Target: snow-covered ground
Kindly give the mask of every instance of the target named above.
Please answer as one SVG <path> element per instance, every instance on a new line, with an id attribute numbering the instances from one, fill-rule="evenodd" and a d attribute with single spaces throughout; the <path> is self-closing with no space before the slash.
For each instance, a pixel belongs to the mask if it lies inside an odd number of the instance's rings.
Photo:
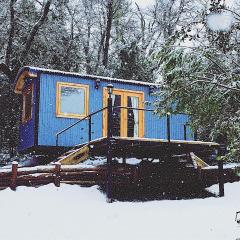
<path id="1" fill-rule="evenodd" d="M 14 240 L 18 239 L 25 240 L 74 240 L 72 239 L 95 240 L 129 240 L 160 240 L 158 239 L 171 240 L 176 239 L 181 240 L 214 239 L 234 240 L 240 237 L 240 226 L 234 220 L 236 211 L 240 210 L 240 182 L 235 183 L 229 183 L 225 185 L 226 196 L 222 198 L 212 198 L 185 200 L 167 200 L 143 202 L 115 202 L 110 204 L 106 203 L 105 195 L 99 191 L 97 187 L 85 188 L 74 185 L 69 185 L 63 184 L 58 188 L 51 184 L 37 188 L 19 187 L 16 192 L 7 189 L 0 192 L 0 240 Z M 219 190 L 217 185 L 208 189 L 213 192 Z"/>

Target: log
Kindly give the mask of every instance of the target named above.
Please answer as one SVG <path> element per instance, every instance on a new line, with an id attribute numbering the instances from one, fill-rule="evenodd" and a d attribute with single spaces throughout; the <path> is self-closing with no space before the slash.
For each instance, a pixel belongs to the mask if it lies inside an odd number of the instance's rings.
<path id="1" fill-rule="evenodd" d="M 36 186 L 48 184 L 54 182 L 54 176 L 52 174 L 48 174 L 44 176 L 36 176 L 28 175 L 22 176 L 17 179 L 17 186 L 31 186 L 35 187 Z"/>
<path id="2" fill-rule="evenodd" d="M 87 181 L 77 180 L 75 181 L 61 181 L 61 183 L 68 184 L 72 184 L 70 185 L 74 184 L 83 185 L 92 186 L 100 183 L 101 182 L 91 181 Z"/>
<path id="3" fill-rule="evenodd" d="M 224 196 L 224 174 L 223 165 L 223 161 L 221 160 L 219 161 L 218 162 L 218 174 L 219 190 L 219 196 L 222 197 Z"/>
<path id="4" fill-rule="evenodd" d="M 133 175 L 132 173 L 133 177 L 133 183 L 137 184 L 139 181 L 139 169 L 137 166 L 133 171 Z"/>
<path id="5" fill-rule="evenodd" d="M 54 183 L 56 187 L 60 187 L 60 175 L 61 167 L 61 163 L 57 163 L 59 162 L 55 163 L 55 167 L 54 172 L 55 176 Z"/>
<path id="6" fill-rule="evenodd" d="M 47 166 L 27 167 L 19 167 L 18 165 L 18 176 L 30 174 L 34 174 L 49 173 L 54 173 L 55 166 L 53 165 L 51 166 Z M 104 165 L 102 166 L 94 167 L 84 168 L 80 166 L 61 166 L 61 172 L 75 172 L 90 171 L 94 170 L 101 171 L 106 171 L 106 166 Z M 124 171 L 133 169 L 136 166 L 133 166 L 126 164 L 126 166 L 122 166 L 116 165 L 116 166 L 113 164 L 112 168 L 117 170 L 118 171 Z M 10 169 L 0 169 L 0 177 L 11 176 L 12 174 L 12 169 L 8 168 Z"/>
<path id="7" fill-rule="evenodd" d="M 19 176 L 23 175 L 34 174 L 38 174 L 51 173 L 55 173 L 55 167 L 53 166 L 46 168 L 27 169 L 19 169 L 18 174 Z M 61 166 L 61 172 L 81 172 L 85 171 L 98 170 L 98 168 L 80 168 L 74 167 L 68 168 L 70 167 L 64 168 L 64 166 Z M 101 171 L 100 168 L 99 171 Z"/>

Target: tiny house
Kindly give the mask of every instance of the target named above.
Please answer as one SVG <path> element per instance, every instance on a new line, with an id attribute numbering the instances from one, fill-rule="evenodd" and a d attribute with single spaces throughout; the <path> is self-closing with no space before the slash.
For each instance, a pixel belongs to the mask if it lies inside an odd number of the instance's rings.
<path id="1" fill-rule="evenodd" d="M 121 137 L 136 138 L 161 139 L 167 139 L 166 117 L 160 117 L 150 111 L 136 110 L 138 109 L 151 108 L 151 104 L 145 104 L 146 102 L 153 103 L 157 98 L 151 93 L 157 85 L 152 83 L 80 74 L 33 67 L 24 67 L 19 70 L 16 80 L 14 92 L 22 95 L 22 119 L 20 127 L 20 133 L 19 152 L 34 152 L 38 153 L 55 151 L 60 148 L 68 148 L 88 141 L 88 134 L 89 130 L 87 117 L 90 113 L 95 112 L 107 105 L 108 96 L 107 87 L 108 83 L 113 85 L 113 106 L 119 106 L 126 107 L 126 109 L 118 108 L 114 108 L 113 113 L 113 135 Z M 191 131 L 187 126 L 188 116 L 184 114 L 177 114 L 170 117 L 170 123 L 171 139 L 180 140 L 192 140 L 193 137 Z M 106 136 L 107 132 L 106 112 L 101 111 L 92 117 L 91 122 L 91 138 L 94 140 Z M 58 143 L 56 147 L 56 135 L 61 131 L 76 123 L 80 119 L 86 119 L 81 122 L 59 136 Z"/>

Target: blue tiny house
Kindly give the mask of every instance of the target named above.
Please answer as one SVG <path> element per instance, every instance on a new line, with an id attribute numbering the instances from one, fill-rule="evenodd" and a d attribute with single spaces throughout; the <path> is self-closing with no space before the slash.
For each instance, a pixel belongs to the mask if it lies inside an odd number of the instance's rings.
<path id="1" fill-rule="evenodd" d="M 121 137 L 136 138 L 161 139 L 167 139 L 166 121 L 166 117 L 159 117 L 151 112 L 138 110 L 145 107 L 145 102 L 154 102 L 157 98 L 151 94 L 152 90 L 157 85 L 151 83 L 95 76 L 31 67 L 23 67 L 19 72 L 16 79 L 15 90 L 16 94 L 22 94 L 23 98 L 22 122 L 20 126 L 20 135 L 19 152 L 29 152 L 34 151 L 38 153 L 45 151 L 53 151 L 57 149 L 56 142 L 56 134 L 69 126 L 86 117 L 91 113 L 97 111 L 106 106 L 108 97 L 107 86 L 110 82 L 113 86 L 113 107 L 122 106 L 130 109 L 114 108 L 113 117 L 113 135 Z M 71 147 L 88 141 L 88 120 L 87 119 L 73 127 L 59 136 L 58 142 L 58 146 L 65 148 Z M 188 116 L 183 114 L 171 115 L 171 139 L 180 140 L 192 140 L 193 137 L 190 129 L 186 129 Z M 107 122 L 106 111 L 95 114 L 91 121 L 91 140 L 102 138 L 107 135 Z"/>

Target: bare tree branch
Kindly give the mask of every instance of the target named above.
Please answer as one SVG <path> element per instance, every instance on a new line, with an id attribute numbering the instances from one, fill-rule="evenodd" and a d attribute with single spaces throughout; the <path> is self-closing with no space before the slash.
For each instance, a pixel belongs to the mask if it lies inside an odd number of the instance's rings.
<path id="1" fill-rule="evenodd" d="M 49 12 L 50 6 L 53 0 L 48 0 L 45 5 L 43 11 L 42 15 L 33 27 L 27 38 L 26 43 L 22 52 L 19 59 L 19 65 L 25 59 L 30 49 L 35 37 L 37 34 L 41 26 L 42 26 L 46 19 Z"/>
<path id="2" fill-rule="evenodd" d="M 6 50 L 5 57 L 5 63 L 8 67 L 10 64 L 10 59 L 12 51 L 13 40 L 14 36 L 15 24 L 15 18 L 14 5 L 16 1 L 17 0 L 10 0 L 10 6 L 9 4 L 10 10 L 10 31 Z"/>
<path id="3" fill-rule="evenodd" d="M 107 22 L 105 38 L 103 52 L 103 66 L 107 67 L 108 63 L 108 56 L 110 41 L 110 37 L 112 25 L 113 17 L 113 0 L 108 0 L 107 11 Z"/>

